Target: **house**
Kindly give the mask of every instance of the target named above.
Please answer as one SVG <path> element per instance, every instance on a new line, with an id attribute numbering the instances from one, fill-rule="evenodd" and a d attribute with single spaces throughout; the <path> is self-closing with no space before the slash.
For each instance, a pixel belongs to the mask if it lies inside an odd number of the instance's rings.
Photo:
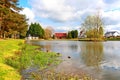
<path id="1" fill-rule="evenodd" d="M 109 31 L 111 32 L 106 32 L 105 35 L 105 37 L 115 37 L 120 36 L 120 33 L 116 31 Z"/>
<path id="2" fill-rule="evenodd" d="M 67 38 L 67 33 L 55 33 L 55 38 L 60 39 Z"/>
<path id="3" fill-rule="evenodd" d="M 38 40 L 40 38 L 38 37 L 34 37 L 30 35 L 29 34 L 27 38 L 26 36 L 26 39 L 31 40 Z"/>
<path id="4" fill-rule="evenodd" d="M 79 38 L 85 38 L 86 37 L 85 32 L 85 30 L 81 30 L 79 36 Z"/>

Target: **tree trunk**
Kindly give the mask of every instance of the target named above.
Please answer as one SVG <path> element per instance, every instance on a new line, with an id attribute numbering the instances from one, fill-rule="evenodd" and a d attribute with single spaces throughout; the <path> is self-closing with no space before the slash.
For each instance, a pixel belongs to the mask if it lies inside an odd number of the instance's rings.
<path id="1" fill-rule="evenodd" d="M 4 35 L 4 40 L 6 37 L 5 32 L 3 35 Z"/>

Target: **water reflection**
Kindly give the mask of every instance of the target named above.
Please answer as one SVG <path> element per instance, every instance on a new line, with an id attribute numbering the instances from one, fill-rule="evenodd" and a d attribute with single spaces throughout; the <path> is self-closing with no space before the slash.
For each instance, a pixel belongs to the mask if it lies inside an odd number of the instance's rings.
<path id="1" fill-rule="evenodd" d="M 52 50 L 52 44 L 50 42 L 44 43 L 45 42 L 39 43 L 41 42 L 36 42 L 32 44 L 36 44 L 36 45 L 40 44 L 41 50 L 44 51 L 48 52 Z"/>
<path id="2" fill-rule="evenodd" d="M 101 80 L 120 80 L 120 48 L 120 41 L 115 41 L 97 42 L 89 42 L 71 41 L 32 41 L 32 43 L 36 45 L 40 45 L 44 51 L 49 50 L 50 50 L 57 53 L 58 52 L 62 54 L 62 57 L 63 61 L 58 68 L 58 70 L 62 71 L 62 70 L 66 72 L 77 73 L 81 72 L 82 70 L 89 73 L 94 76 L 95 76 L 96 79 Z M 72 58 L 68 59 L 68 57 L 69 56 Z"/>
<path id="3" fill-rule="evenodd" d="M 51 50 L 51 45 L 50 44 L 46 44 L 45 47 L 47 52 Z"/>
<path id="4" fill-rule="evenodd" d="M 81 55 L 83 61 L 86 65 L 87 66 L 97 67 L 98 68 L 103 58 L 103 44 L 100 42 L 93 42 L 95 43 L 91 42 L 84 42 L 83 44 L 82 42 L 81 49 L 81 53 L 82 57 Z"/>

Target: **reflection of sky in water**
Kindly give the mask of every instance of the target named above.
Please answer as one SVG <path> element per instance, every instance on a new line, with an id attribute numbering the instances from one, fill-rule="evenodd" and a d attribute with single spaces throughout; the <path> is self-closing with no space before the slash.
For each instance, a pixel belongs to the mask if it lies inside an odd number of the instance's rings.
<path id="1" fill-rule="evenodd" d="M 114 42 L 109 41 L 105 43 L 104 44 L 104 51 L 105 55 L 104 53 L 105 57 L 104 55 L 104 61 L 105 61 L 102 65 L 102 67 L 107 67 L 111 68 L 118 69 L 120 68 L 120 42 L 116 42 L 118 41 Z"/>
<path id="2" fill-rule="evenodd" d="M 120 41 L 114 41 L 116 42 L 112 41 L 114 42 L 111 41 L 107 41 L 109 42 L 105 42 L 104 45 L 104 54 L 105 52 L 104 56 L 104 60 L 102 64 L 101 63 L 101 67 L 103 70 L 103 79 L 101 80 L 120 80 Z"/>
<path id="3" fill-rule="evenodd" d="M 40 41 L 36 42 L 32 42 L 35 44 L 38 44 L 44 47 L 43 50 L 45 50 L 45 51 L 49 49 L 51 51 L 53 51 L 57 53 L 57 52 L 62 54 L 62 58 L 66 61 L 65 64 L 63 62 L 62 67 L 64 64 L 64 68 L 67 62 L 68 63 L 69 63 L 67 67 L 71 67 L 72 69 L 72 67 L 77 69 L 78 68 L 82 68 L 87 70 L 91 72 L 90 73 L 98 77 L 100 77 L 99 80 L 119 80 L 120 78 L 120 41 L 115 41 L 99 42 L 88 42 L 72 41 Z M 100 72 L 98 73 L 92 68 L 97 67 L 100 69 Z M 71 59 L 66 58 L 69 56 L 71 56 Z"/>

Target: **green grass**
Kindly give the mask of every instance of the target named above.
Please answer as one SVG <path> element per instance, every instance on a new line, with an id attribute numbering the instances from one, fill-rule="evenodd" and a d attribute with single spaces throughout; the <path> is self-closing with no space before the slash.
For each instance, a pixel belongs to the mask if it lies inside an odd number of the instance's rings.
<path id="1" fill-rule="evenodd" d="M 106 38 L 106 40 L 111 41 L 120 41 L 120 37 L 109 37 L 111 38 Z"/>
<path id="2" fill-rule="evenodd" d="M 81 41 L 104 41 L 106 39 L 102 38 L 81 38 L 77 40 Z"/>
<path id="3" fill-rule="evenodd" d="M 9 39 L 11 40 L 0 40 L 0 80 L 20 80 L 21 76 L 19 74 L 18 70 L 25 69 L 32 66 L 39 66 L 40 69 L 43 69 L 49 67 L 51 65 L 55 65 L 59 63 L 61 61 L 59 60 L 58 59 L 58 55 L 56 53 L 50 52 L 43 52 L 37 49 L 39 48 L 38 46 L 34 46 L 26 44 L 24 44 L 24 40 L 15 40 Z"/>
<path id="4" fill-rule="evenodd" d="M 18 44 L 21 43 L 23 43 L 23 40 L 14 40 L 10 39 L 12 40 L 0 40 L 0 55 L 4 55 L 2 56 L 5 57 L 14 56 L 14 51 L 18 50 L 20 47 Z"/>
<path id="5" fill-rule="evenodd" d="M 14 40 L 10 39 L 12 40 L 0 40 L 0 80 L 20 80 L 21 77 L 20 76 L 16 69 L 15 69 L 12 67 L 6 64 L 5 65 L 6 58 L 15 56 L 14 51 L 18 50 L 20 47 L 18 45 L 19 43 L 23 43 L 23 40 Z"/>
<path id="6" fill-rule="evenodd" d="M 59 60 L 58 59 L 59 54 L 58 56 L 56 53 L 52 52 L 45 52 L 38 50 L 40 48 L 38 46 L 34 46 L 27 44 L 23 44 L 25 45 L 22 45 L 21 49 L 21 53 L 19 58 L 15 57 L 17 58 L 13 58 L 13 62 L 14 61 L 16 61 L 15 64 L 19 63 L 20 64 L 20 68 L 24 68 L 22 69 L 27 68 L 33 66 L 39 66 L 41 70 L 42 69 L 49 67 L 49 65 L 53 64 L 53 62 L 55 66 L 57 64 L 61 61 Z M 9 59 L 12 60 L 10 58 Z M 8 61 L 10 60 L 6 60 Z M 11 60 L 10 63 L 11 62 L 12 62 Z"/>

